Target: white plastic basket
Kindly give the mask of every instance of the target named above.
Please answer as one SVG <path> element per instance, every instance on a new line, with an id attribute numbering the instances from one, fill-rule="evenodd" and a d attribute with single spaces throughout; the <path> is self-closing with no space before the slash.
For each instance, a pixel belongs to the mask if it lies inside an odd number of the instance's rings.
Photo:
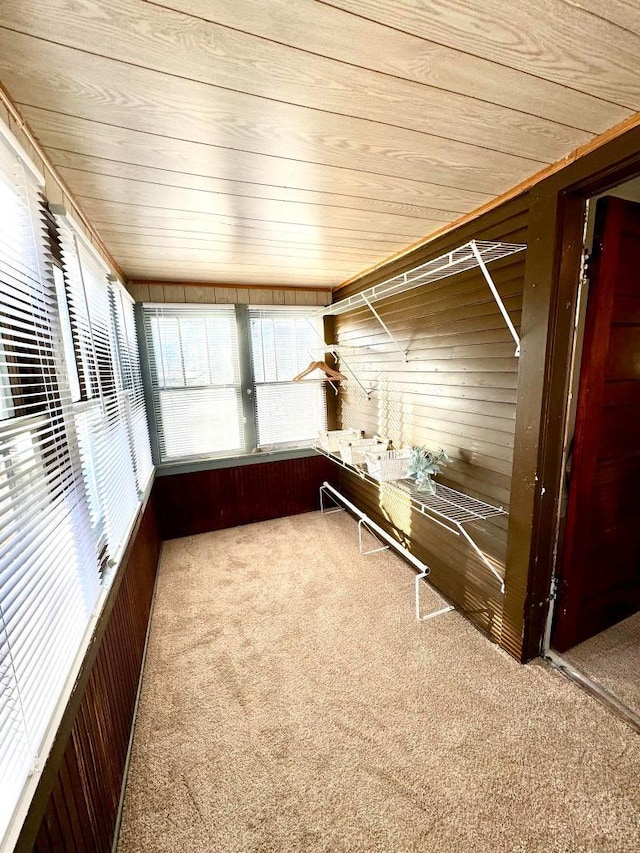
<path id="1" fill-rule="evenodd" d="M 411 456 L 411 448 L 386 451 L 366 451 L 366 461 L 368 473 L 377 480 L 382 481 L 390 481 L 407 478 L 409 461 Z"/>
<path id="2" fill-rule="evenodd" d="M 342 460 L 347 464 L 352 465 L 361 465 L 366 462 L 366 452 L 385 451 L 388 443 L 377 437 L 375 438 L 340 439 L 339 443 Z"/>
<path id="3" fill-rule="evenodd" d="M 338 453 L 340 450 L 340 440 L 354 440 L 360 438 L 361 434 L 358 430 L 352 429 L 320 431 L 318 435 L 318 443 L 321 448 L 330 453 Z"/>

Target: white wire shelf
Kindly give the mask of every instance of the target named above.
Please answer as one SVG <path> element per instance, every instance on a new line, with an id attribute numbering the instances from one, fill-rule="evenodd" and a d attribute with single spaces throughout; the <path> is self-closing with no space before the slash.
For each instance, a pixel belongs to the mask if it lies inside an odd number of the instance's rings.
<path id="1" fill-rule="evenodd" d="M 343 461 L 341 457 L 316 445 L 315 449 L 336 464 L 374 485 L 394 490 L 408 497 L 413 507 L 425 516 L 456 535 L 462 535 L 469 543 L 483 563 L 499 582 L 504 593 L 504 579 L 493 564 L 475 542 L 464 526 L 472 522 L 481 522 L 499 516 L 507 515 L 506 509 L 479 500 L 439 483 L 436 495 L 425 495 L 417 491 L 414 482 L 409 479 L 394 480 L 382 483 L 366 471 L 364 467 L 351 465 Z"/>
<path id="2" fill-rule="evenodd" d="M 336 316 L 361 307 L 367 307 L 374 315 L 387 335 L 407 361 L 407 352 L 401 348 L 384 322 L 372 305 L 376 302 L 472 269 L 480 269 L 490 289 L 513 338 L 516 344 L 516 355 L 519 355 L 520 342 L 519 337 L 487 268 L 487 264 L 520 252 L 526 249 L 526 244 L 472 240 L 447 253 L 388 279 L 369 288 L 349 296 L 319 310 L 321 316 Z"/>

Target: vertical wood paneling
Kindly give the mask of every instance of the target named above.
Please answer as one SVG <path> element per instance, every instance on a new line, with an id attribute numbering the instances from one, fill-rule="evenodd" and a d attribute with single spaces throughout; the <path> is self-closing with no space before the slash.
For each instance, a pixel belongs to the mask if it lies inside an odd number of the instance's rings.
<path id="1" fill-rule="evenodd" d="M 170 539 L 319 509 L 318 490 L 323 480 L 334 471 L 332 464 L 321 455 L 302 458 L 157 477 L 154 488 L 162 538 Z"/>
<path id="2" fill-rule="evenodd" d="M 108 853 L 112 845 L 143 656 L 148 621 L 150 614 L 160 543 L 153 504 L 149 502 L 122 575 L 122 579 L 83 694 L 54 783 L 46 804 L 35 842 L 32 846 L 20 842 L 17 849 L 32 849 L 37 853 Z"/>
<path id="3" fill-rule="evenodd" d="M 432 449 L 444 448 L 452 460 L 437 479 L 467 494 L 509 509 L 511 490 L 519 364 L 510 335 L 480 271 L 470 271 L 377 303 L 376 308 L 410 358 L 405 364 L 367 308 L 336 317 L 335 341 L 349 349 L 347 360 L 365 386 L 374 389 L 368 401 L 353 381 L 342 382 L 337 423 L 393 438 L 395 446 L 424 445 Z M 332 479 L 369 514 L 409 543 L 411 549 L 432 568 L 432 581 L 483 630 L 500 643 L 504 633 L 504 604 L 499 585 L 462 537 L 451 534 L 421 516 L 389 493 L 336 470 Z M 453 233 L 372 274 L 335 294 L 340 298 L 438 256 L 472 238 L 527 243 L 528 203 L 525 196 Z M 491 265 L 492 275 L 516 328 L 520 327 L 524 278 L 525 252 Z M 471 533 L 500 571 L 505 572 L 508 517 L 500 517 L 477 525 Z"/>

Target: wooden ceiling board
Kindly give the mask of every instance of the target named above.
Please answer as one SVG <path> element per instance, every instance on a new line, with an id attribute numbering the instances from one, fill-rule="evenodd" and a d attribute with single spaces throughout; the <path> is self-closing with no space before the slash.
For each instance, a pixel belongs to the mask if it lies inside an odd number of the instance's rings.
<path id="1" fill-rule="evenodd" d="M 431 183 L 417 178 L 404 179 L 399 177 L 307 161 L 298 161 L 282 156 L 274 156 L 234 150 L 230 151 L 191 141 L 159 137 L 139 131 L 114 128 L 80 118 L 61 115 L 44 109 L 25 107 L 23 111 L 33 125 L 38 127 L 38 134 L 56 164 L 78 167 L 78 160 L 95 164 L 101 161 L 120 168 L 148 167 L 171 174 L 183 185 L 199 186 L 202 179 L 248 182 L 264 186 L 294 188 L 309 192 L 328 193 L 410 203 L 427 202 L 448 213 L 459 213 L 489 201 L 493 196 L 489 193 Z M 72 151 L 63 146 L 74 146 Z"/>
<path id="2" fill-rule="evenodd" d="M 152 242 L 179 241 L 182 246 L 204 241 L 241 244 L 249 246 L 274 247 L 290 246 L 305 249 L 321 250 L 329 248 L 350 253 L 361 253 L 370 258 L 373 252 L 379 251 L 386 255 L 395 243 L 391 238 L 387 241 L 360 240 L 356 237 L 335 239 L 328 239 L 328 235 L 320 233 L 314 240 L 311 234 L 305 239 L 304 235 L 290 233 L 275 239 L 269 235 L 273 232 L 252 228 L 243 228 L 221 225 L 201 232 L 149 226 L 124 226 L 116 224 L 103 223 L 101 229 L 103 236 L 115 244 L 123 241 L 143 239 Z"/>
<path id="3" fill-rule="evenodd" d="M 580 6 L 583 10 L 599 17 L 604 17 L 616 25 L 636 34 L 640 34 L 640 8 L 637 3 L 627 0 L 607 0 L 606 5 L 600 0 L 580 0 Z"/>
<path id="4" fill-rule="evenodd" d="M 41 106 L 64 113 L 73 99 L 73 114 L 93 120 L 164 136 L 175 136 L 209 144 L 303 159 L 412 177 L 417 173 L 431 181 L 493 193 L 504 191 L 549 161 L 503 153 L 478 146 L 345 116 L 338 116 L 281 103 L 267 102 L 255 96 L 224 90 L 127 65 L 0 29 L 0 76 L 21 105 Z M 22 59 L 17 67 L 13 55 L 17 51 Z"/>
<path id="5" fill-rule="evenodd" d="M 228 91 L 256 96 L 269 101 L 306 107 L 325 113 L 368 120 L 387 125 L 451 139 L 550 163 L 592 138 L 589 132 L 457 93 L 385 75 L 298 50 L 150 5 L 141 18 L 138 0 L 111 0 L 108 6 L 95 0 L 79 4 L 66 0 L 40 0 L 39 16 L 32 15 L 23 0 L 3 0 L 3 25 L 99 57 L 108 45 L 109 56 L 120 61 Z M 216 98 L 220 95 L 214 90 L 210 96 Z"/>
<path id="6" fill-rule="evenodd" d="M 425 36 L 416 36 L 405 31 L 403 19 L 395 2 L 388 2 L 392 25 L 382 25 L 357 13 L 351 14 L 340 8 L 338 3 L 316 3 L 303 0 L 236 0 L 232 3 L 218 0 L 156 0 L 157 5 L 185 12 L 205 21 L 212 21 L 314 54 L 325 56 L 392 76 L 410 80 L 508 107 L 599 134 L 624 119 L 628 112 L 616 104 L 542 78 L 533 62 L 529 63 L 529 73 L 525 69 L 525 56 L 513 67 L 495 63 L 482 56 L 483 44 L 480 38 L 473 52 L 457 50 Z M 510 14 L 513 4 L 507 0 L 500 5 L 499 15 Z M 425 29 L 429 28 L 430 21 L 425 14 Z"/>
<path id="7" fill-rule="evenodd" d="M 183 236 L 147 236 L 133 235 L 128 232 L 117 234 L 109 232 L 109 244 L 123 249 L 136 247 L 142 249 L 181 249 L 186 252 L 206 250 L 219 251 L 233 249 L 239 250 L 240 241 L 235 242 L 228 237 L 214 236 L 198 239 L 189 238 L 187 242 Z M 264 241 L 251 240 L 243 237 L 241 242 L 244 250 L 255 255 L 261 254 L 277 256 L 283 254 L 322 259 L 323 258 L 351 262 L 362 263 L 363 258 L 370 259 L 372 251 L 344 248 L 331 246 L 303 245 L 291 242 L 268 243 Z"/>
<path id="8" fill-rule="evenodd" d="M 278 257 L 263 255 L 254 256 L 229 252 L 205 252 L 186 255 L 180 250 L 163 250 L 159 252 L 147 253 L 137 251 L 121 253 L 124 263 L 130 266 L 143 267 L 148 264 L 152 266 L 160 262 L 178 267 L 184 270 L 206 268 L 216 269 L 221 265 L 228 269 L 243 270 L 259 269 L 276 271 L 278 274 L 287 273 L 295 274 L 301 263 L 301 258 L 283 255 Z M 307 275 L 322 276 L 329 274 L 345 276 L 358 267 L 357 263 L 324 262 L 315 266 L 313 261 L 303 259 Z"/>
<path id="9" fill-rule="evenodd" d="M 0 24 L 0 79 L 22 111 L 49 156 L 127 275 L 136 278 L 315 287 L 332 287 L 483 206 L 640 109 L 640 83 L 634 58 L 640 53 L 639 14 L 621 0 L 604 5 L 594 0 L 542 0 L 537 4 L 514 0 L 279 0 L 3 0 Z"/>
<path id="10" fill-rule="evenodd" d="M 637 72 L 640 38 L 606 19 L 608 3 L 598 3 L 599 12 L 596 16 L 580 8 L 580 3 L 563 0 L 485 0 L 481 3 L 468 0 L 382 0 L 334 0 L 333 6 L 475 56 L 479 55 L 497 64 L 530 72 L 578 92 L 584 92 L 635 111 L 640 110 L 640 77 Z"/>
<path id="11" fill-rule="evenodd" d="M 314 216 L 314 208 L 320 207 L 324 215 L 331 216 L 333 210 L 338 215 L 350 215 L 350 211 L 363 212 L 373 215 L 398 216 L 424 221 L 446 222 L 450 221 L 452 211 L 430 208 L 415 204 L 373 199 L 365 199 L 338 194 L 317 193 L 286 187 L 273 187 L 203 178 L 192 182 L 200 186 L 186 186 L 178 183 L 178 176 L 173 173 L 141 167 L 125 167 L 113 168 L 109 171 L 99 171 L 100 167 L 77 169 L 59 165 L 59 173 L 82 194 L 109 193 L 128 188 L 129 196 L 138 194 L 138 189 L 158 188 L 172 204 L 166 206 L 194 206 L 198 209 L 214 210 L 220 205 L 236 204 L 235 199 L 248 199 L 294 205 L 296 210 L 306 210 L 308 215 Z"/>
<path id="12" fill-rule="evenodd" d="M 447 223 L 446 219 L 418 219 L 410 216 L 377 214 L 366 211 L 331 207 L 324 205 L 307 205 L 292 202 L 252 198 L 248 196 L 236 196 L 201 194 L 196 190 L 173 189 L 169 190 L 153 184 L 111 179 L 108 186 L 102 182 L 100 189 L 87 187 L 88 181 L 80 180 L 76 177 L 73 184 L 79 199 L 105 200 L 129 204 L 129 199 L 135 199 L 135 204 L 180 213 L 193 213 L 234 218 L 238 220 L 250 219 L 327 228 L 341 228 L 357 231 L 366 231 L 372 228 L 389 235 L 396 235 L 406 239 L 408 235 L 432 231 Z"/>
<path id="13" fill-rule="evenodd" d="M 112 183 L 110 189 L 95 195 L 85 194 L 84 185 L 78 181 L 76 193 L 79 200 L 103 201 L 147 207 L 178 214 L 194 214 L 219 218 L 223 221 L 236 220 L 268 221 L 275 224 L 308 226 L 314 228 L 338 228 L 366 233 L 370 227 L 390 237 L 395 236 L 405 240 L 413 233 L 424 233 L 446 224 L 447 220 L 419 220 L 407 217 L 378 215 L 356 210 L 330 209 L 319 206 L 308 206 L 291 203 L 242 197 L 208 196 L 193 199 L 188 196 L 191 191 L 165 191 L 162 187 L 146 184 L 133 187 L 133 192 Z M 132 203 L 126 199 L 136 199 Z"/>
<path id="14" fill-rule="evenodd" d="M 236 271 L 249 270 L 268 270 L 279 274 L 296 274 L 302 259 L 285 255 L 277 257 L 263 255 L 253 256 L 230 252 L 187 254 L 179 250 L 164 250 L 159 252 L 149 253 L 129 252 L 121 253 L 123 263 L 130 267 L 144 268 L 148 265 L 153 268 L 159 261 L 164 265 L 176 267 L 185 271 L 192 269 L 209 269 L 218 271 L 222 267 Z M 329 274 L 345 277 L 358 268 L 358 264 L 327 262 L 314 266 L 312 262 L 303 259 L 307 275 L 322 276 Z"/>
<path id="15" fill-rule="evenodd" d="M 253 233 L 268 233 L 280 240 L 287 236 L 293 239 L 297 237 L 307 241 L 318 236 L 319 231 L 329 242 L 332 234 L 337 241 L 343 237 L 354 237 L 359 233 L 357 229 L 332 226 L 315 226 L 305 223 L 269 222 L 268 220 L 250 219 L 239 220 L 235 217 L 184 211 L 173 211 L 135 203 L 124 203 L 87 198 L 80 198 L 82 206 L 97 228 L 108 223 L 112 225 L 140 227 L 158 227 L 173 231 L 178 230 L 194 233 L 207 234 L 210 228 L 217 230 L 222 226 L 228 226 L 231 234 L 241 234 L 242 225 Z M 368 240 L 379 239 L 386 242 L 390 238 L 388 233 L 371 232 L 367 230 L 363 234 L 363 238 Z"/>
<path id="16" fill-rule="evenodd" d="M 234 266 L 218 264 L 195 268 L 159 262 L 153 266 L 131 266 L 128 271 L 130 280 L 142 280 L 180 283 L 186 280 L 196 283 L 220 283 L 231 282 L 236 286 L 250 285 L 276 287 L 285 285 L 294 287 L 298 286 L 306 288 L 331 289 L 335 275 L 304 273 L 296 272 L 292 274 L 259 266 L 248 269 L 239 269 Z"/>
<path id="17" fill-rule="evenodd" d="M 188 264 L 190 260 L 196 263 L 212 263 L 241 264 L 274 266 L 286 263 L 290 266 L 304 264 L 307 272 L 319 273 L 328 272 L 341 274 L 346 271 L 359 269 L 362 263 L 361 259 L 345 258 L 319 253 L 315 255 L 293 251 L 276 251 L 250 252 L 243 246 L 236 249 L 229 246 L 205 246 L 197 248 L 169 247 L 163 245 L 143 246 L 118 244 L 118 251 L 123 260 L 128 264 L 135 260 L 138 265 L 159 260 L 163 262 L 172 261 Z"/>
<path id="18" fill-rule="evenodd" d="M 311 246 L 320 253 L 326 249 L 340 251 L 341 247 L 337 241 L 330 241 L 326 239 L 326 235 L 321 235 L 324 241 L 308 242 L 315 235 L 302 235 L 291 232 L 288 240 L 268 241 L 261 244 L 270 247 L 280 248 L 287 245 L 294 249 L 307 249 Z M 213 238 L 205 231 L 195 232 L 175 231 L 151 225 L 154 237 L 150 239 L 163 244 L 166 239 L 175 238 L 187 249 L 194 237 L 203 240 L 217 239 L 217 234 Z M 230 229 L 224 236 L 221 244 L 235 248 L 246 247 L 247 251 L 253 251 L 257 238 L 264 237 L 263 232 L 255 230 Z M 135 225 L 99 221 L 95 224 L 99 227 L 100 233 L 105 235 L 105 240 L 109 237 L 122 238 L 136 239 L 137 234 L 141 229 Z M 376 244 L 372 243 L 367 250 L 367 258 L 378 257 L 382 260 L 388 256 L 389 248 L 387 244 Z"/>
<path id="19" fill-rule="evenodd" d="M 338 262 L 344 265 L 360 267 L 363 262 L 363 254 L 346 250 L 321 247 L 309 247 L 294 245 L 266 245 L 259 243 L 252 243 L 244 239 L 240 242 L 227 239 L 190 240 L 187 245 L 181 237 L 159 238 L 136 238 L 127 234 L 126 238 L 111 237 L 110 244 L 122 255 L 139 253 L 143 255 L 153 253 L 157 256 L 164 251 L 179 251 L 184 255 L 197 257 L 203 252 L 233 254 L 246 253 L 247 257 L 295 257 L 302 261 L 306 260 L 318 262 L 317 267 L 323 263 Z M 367 259 L 372 256 L 369 252 Z"/>

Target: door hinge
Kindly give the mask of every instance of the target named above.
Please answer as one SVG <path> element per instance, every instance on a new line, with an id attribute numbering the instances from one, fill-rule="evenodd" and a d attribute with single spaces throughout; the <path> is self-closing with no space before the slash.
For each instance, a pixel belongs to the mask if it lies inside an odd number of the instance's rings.
<path id="1" fill-rule="evenodd" d="M 559 580 L 558 576 L 554 574 L 551 580 L 550 592 L 548 598 L 545 600 L 548 602 L 553 602 L 557 599 L 558 595 L 559 584 Z"/>
<path id="2" fill-rule="evenodd" d="M 591 265 L 593 256 L 587 248 L 583 249 L 581 267 L 581 280 L 582 284 L 589 284 L 590 279 L 590 275 Z"/>

